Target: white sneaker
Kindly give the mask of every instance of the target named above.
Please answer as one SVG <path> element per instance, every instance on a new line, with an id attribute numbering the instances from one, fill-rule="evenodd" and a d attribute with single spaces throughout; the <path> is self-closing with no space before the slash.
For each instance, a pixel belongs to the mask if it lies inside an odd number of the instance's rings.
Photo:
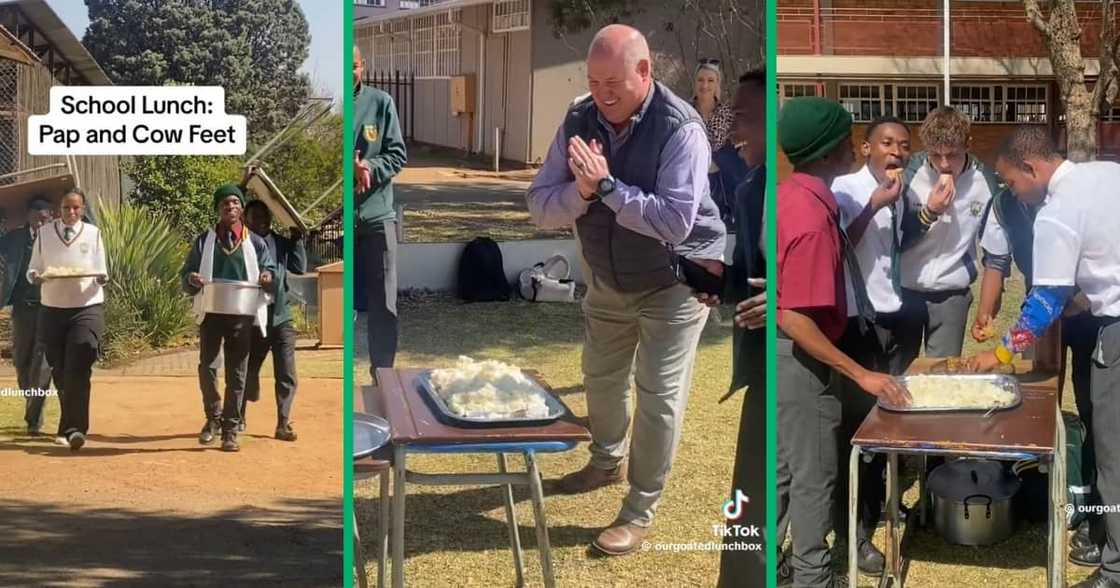
<path id="1" fill-rule="evenodd" d="M 54 439 L 54 444 L 62 446 L 69 446 L 69 442 L 65 436 L 56 436 Z"/>

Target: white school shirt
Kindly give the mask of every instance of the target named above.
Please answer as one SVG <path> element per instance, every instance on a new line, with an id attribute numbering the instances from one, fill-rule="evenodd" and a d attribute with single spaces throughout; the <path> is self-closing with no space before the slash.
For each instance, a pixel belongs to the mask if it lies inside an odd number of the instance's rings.
<path id="1" fill-rule="evenodd" d="M 909 289 L 928 292 L 968 289 L 979 273 L 979 258 L 976 246 L 983 216 L 993 195 L 983 174 L 972 166 L 970 154 L 964 173 L 954 179 L 956 196 L 952 204 L 914 245 L 902 253 L 900 273 L 901 285 Z M 925 206 L 931 192 L 938 182 L 940 174 L 927 163 L 920 168 L 908 186 L 906 196 L 909 208 L 920 209 Z M 988 214 L 982 245 L 992 254 L 1004 255 L 1009 252 L 1004 232 L 994 214 Z"/>
<path id="2" fill-rule="evenodd" d="M 76 234 L 68 245 L 63 239 L 65 225 L 60 219 L 45 224 L 39 229 L 28 267 L 27 277 L 30 282 L 33 276 L 44 273 L 48 268 L 76 267 L 86 269 L 91 273 L 107 274 L 107 265 L 105 251 L 98 228 L 93 225 L 80 221 L 72 227 Z M 76 279 L 47 280 L 41 286 L 41 305 L 54 308 L 82 308 L 104 303 L 103 287 L 93 277 Z"/>
<path id="3" fill-rule="evenodd" d="M 1076 164 L 1066 161 L 1059 166 L 1048 184 L 1047 197 L 1036 218 L 1034 226 L 1033 267 L 1033 284 L 1037 286 L 1078 286 L 1089 300 L 1092 314 L 1099 317 L 1120 317 L 1120 214 L 1115 213 L 1116 204 L 1120 201 L 1120 164 L 1109 162 L 1089 162 Z"/>
<path id="4" fill-rule="evenodd" d="M 900 225 L 903 212 L 903 204 L 901 198 L 891 206 L 880 209 L 872 218 L 859 243 L 855 245 L 854 250 L 866 287 L 867 293 L 876 313 L 893 313 L 901 308 L 902 302 L 892 283 L 892 230 L 900 243 L 901 239 Z M 835 178 L 831 188 L 837 202 L 843 227 L 846 231 L 851 224 L 863 212 L 872 194 L 880 185 L 866 165 L 857 172 Z M 849 271 L 845 266 L 845 282 L 847 297 L 848 317 L 859 315 Z M 900 223 L 895 225 L 892 218 L 892 207 Z"/>

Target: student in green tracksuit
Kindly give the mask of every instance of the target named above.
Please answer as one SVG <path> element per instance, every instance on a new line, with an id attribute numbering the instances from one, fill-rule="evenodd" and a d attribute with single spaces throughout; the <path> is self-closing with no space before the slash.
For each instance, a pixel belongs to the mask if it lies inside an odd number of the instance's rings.
<path id="1" fill-rule="evenodd" d="M 376 378 L 376 368 L 393 366 L 397 346 L 398 328 L 396 301 L 397 280 L 396 271 L 396 254 L 397 244 L 395 214 L 391 181 L 407 162 L 406 149 L 392 98 L 384 92 L 361 84 L 363 61 L 359 49 L 354 47 L 353 89 L 354 93 L 354 191 L 356 218 L 356 250 L 366 281 L 368 324 L 367 333 L 372 375 Z"/>
<path id="2" fill-rule="evenodd" d="M 298 228 L 292 228 L 288 238 L 271 231 L 272 216 L 267 205 L 262 200 L 252 200 L 245 207 L 246 224 L 251 231 L 266 242 L 276 267 L 274 301 L 269 305 L 266 335 L 254 329 L 250 350 L 245 394 L 242 403 L 240 430 L 245 430 L 247 401 L 258 401 L 260 393 L 260 371 L 267 354 L 272 353 L 277 411 L 276 440 L 295 441 L 297 436 L 291 425 L 290 416 L 298 381 L 295 362 L 296 331 L 288 305 L 288 274 L 302 274 L 306 272 L 307 256 L 301 233 Z"/>

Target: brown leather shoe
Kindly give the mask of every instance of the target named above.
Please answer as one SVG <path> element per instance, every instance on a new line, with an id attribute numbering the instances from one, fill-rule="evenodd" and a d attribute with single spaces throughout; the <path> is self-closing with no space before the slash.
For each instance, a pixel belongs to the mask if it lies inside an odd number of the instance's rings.
<path id="1" fill-rule="evenodd" d="M 603 487 L 620 483 L 625 480 L 625 461 L 612 470 L 606 470 L 595 467 L 589 463 L 581 470 L 567 474 L 558 480 L 556 486 L 559 492 L 565 494 L 577 494 L 589 492 Z"/>
<path id="2" fill-rule="evenodd" d="M 619 520 L 614 523 L 600 534 L 593 544 L 596 549 L 610 556 L 620 556 L 629 554 L 639 549 L 650 531 L 650 527 L 643 527 L 633 523 Z"/>

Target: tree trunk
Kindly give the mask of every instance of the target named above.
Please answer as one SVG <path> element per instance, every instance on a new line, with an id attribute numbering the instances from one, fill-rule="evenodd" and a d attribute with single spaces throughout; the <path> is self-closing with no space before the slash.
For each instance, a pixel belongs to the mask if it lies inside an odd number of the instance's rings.
<path id="1" fill-rule="evenodd" d="M 1092 95 L 1083 83 L 1073 85 L 1065 101 L 1066 109 L 1066 130 L 1067 158 L 1072 161 L 1077 162 L 1089 161 L 1095 158 L 1097 151 L 1097 127 L 1092 106 Z"/>

